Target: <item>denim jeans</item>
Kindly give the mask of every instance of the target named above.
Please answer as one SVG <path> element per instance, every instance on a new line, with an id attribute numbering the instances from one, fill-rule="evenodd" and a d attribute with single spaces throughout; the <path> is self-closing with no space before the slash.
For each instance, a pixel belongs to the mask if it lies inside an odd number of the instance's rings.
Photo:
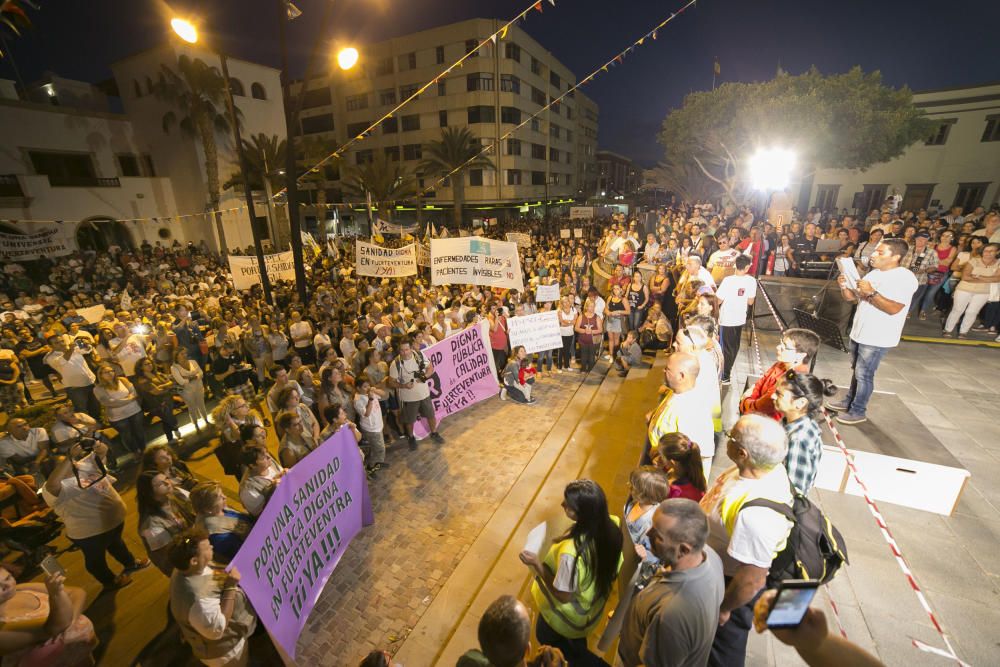
<path id="1" fill-rule="evenodd" d="M 86 538 L 74 539 L 70 538 L 73 543 L 80 548 L 85 560 L 85 569 L 101 583 L 108 586 L 115 581 L 115 576 L 108 566 L 105 554 L 110 553 L 124 568 L 129 569 L 136 567 L 136 561 L 122 538 L 124 521 L 112 529 L 103 533 Z"/>
<path id="2" fill-rule="evenodd" d="M 881 361 L 890 348 L 866 345 L 851 341 L 852 366 L 854 372 L 846 399 L 849 414 L 865 416 L 868 403 L 874 390 L 874 376 Z"/>

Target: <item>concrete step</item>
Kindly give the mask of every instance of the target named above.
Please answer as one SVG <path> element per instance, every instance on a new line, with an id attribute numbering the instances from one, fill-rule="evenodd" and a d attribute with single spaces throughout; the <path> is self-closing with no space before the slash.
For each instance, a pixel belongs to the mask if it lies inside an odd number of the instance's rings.
<path id="1" fill-rule="evenodd" d="M 645 430 L 643 415 L 656 402 L 656 390 L 662 380 L 663 354 L 647 369 L 634 369 L 623 379 L 616 372 L 606 373 L 607 362 L 601 362 L 578 389 L 537 451 L 436 597 L 394 657 L 405 665 L 453 665 L 466 650 L 477 647 L 477 625 L 482 614 L 491 602 L 503 594 L 514 594 L 531 607 L 529 570 L 518 559 L 528 531 L 543 521 L 548 521 L 548 539 L 563 532 L 570 525 L 560 507 L 565 484 L 584 476 L 597 481 L 608 495 L 610 511 L 620 515 L 624 502 L 628 475 L 639 459 Z"/>

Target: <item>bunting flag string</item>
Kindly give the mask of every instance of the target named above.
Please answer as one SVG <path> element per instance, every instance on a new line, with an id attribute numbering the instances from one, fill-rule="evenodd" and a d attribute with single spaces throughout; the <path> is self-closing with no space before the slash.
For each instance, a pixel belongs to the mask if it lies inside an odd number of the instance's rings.
<path id="1" fill-rule="evenodd" d="M 441 72 L 418 88 L 390 111 L 375 121 L 365 130 L 354 137 L 349 139 L 335 150 L 296 178 L 297 182 L 310 173 L 343 154 L 352 145 L 367 138 L 374 129 L 424 92 L 454 70 L 461 68 L 465 61 L 474 56 L 484 47 L 488 44 L 497 45 L 497 37 L 501 40 L 505 39 L 509 28 L 525 18 L 533 9 L 542 12 L 542 0 L 535 1 L 510 20 Z M 284 194 L 286 187 L 273 194 L 273 199 Z M 554 7 L 556 0 L 548 0 Z"/>
<path id="2" fill-rule="evenodd" d="M 545 105 L 491 143 L 486 146 L 468 160 L 443 176 L 419 192 L 418 197 L 425 195 L 483 155 L 499 149 L 502 142 L 540 116 L 544 112 L 560 104 L 562 100 L 590 81 L 601 72 L 608 72 L 610 67 L 622 62 L 625 55 L 640 45 L 646 38 L 651 36 L 656 40 L 656 33 L 692 6 L 696 4 L 697 0 L 689 0 L 686 4 L 629 45 L 617 53 L 558 97 L 552 99 Z"/>

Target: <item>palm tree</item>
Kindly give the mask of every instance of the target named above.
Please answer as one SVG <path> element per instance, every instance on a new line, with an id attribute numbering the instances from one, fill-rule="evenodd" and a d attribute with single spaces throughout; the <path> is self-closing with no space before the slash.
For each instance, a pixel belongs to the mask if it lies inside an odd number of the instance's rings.
<path id="1" fill-rule="evenodd" d="M 331 139 L 319 137 L 299 136 L 294 139 L 297 147 L 297 166 L 308 171 L 299 178 L 299 183 L 307 186 L 303 190 L 310 190 L 315 192 L 315 213 L 318 220 L 324 220 L 326 213 L 327 193 L 325 186 L 327 182 L 335 179 L 330 178 L 330 172 L 338 170 L 341 165 L 340 157 L 328 159 L 320 168 L 314 166 L 338 148 L 339 144 Z"/>
<path id="2" fill-rule="evenodd" d="M 32 23 L 24 8 L 25 7 L 38 11 L 38 6 L 29 0 L 3 0 L 0 4 L 0 44 L 2 48 L 0 52 L 0 58 L 4 58 L 7 47 L 4 37 L 4 32 L 9 31 L 16 36 L 20 36 L 23 29 L 32 28 Z M 11 65 L 16 69 L 17 65 Z"/>
<path id="3" fill-rule="evenodd" d="M 183 132 L 200 139 L 205 157 L 205 166 L 209 207 L 214 211 L 221 252 L 225 251 L 226 245 L 221 213 L 219 209 L 220 195 L 218 153 L 215 132 L 228 132 L 230 127 L 225 112 L 219 110 L 225 108 L 225 87 L 223 78 L 218 70 L 199 59 L 182 55 L 178 58 L 177 71 L 165 65 L 161 66 L 161 77 L 154 89 L 155 95 L 176 108 L 163 115 L 162 124 L 165 133 L 177 124 Z"/>
<path id="4" fill-rule="evenodd" d="M 285 165 L 285 152 L 287 148 L 287 142 L 276 135 L 267 136 L 263 132 L 243 140 L 243 150 L 247 165 L 247 171 L 253 191 L 264 189 L 263 177 L 266 173 L 271 189 L 277 191 L 285 180 L 282 173 Z M 223 185 L 223 189 L 240 188 L 244 185 L 241 172 L 237 169 Z M 239 161 L 234 161 L 237 167 Z"/>
<path id="5" fill-rule="evenodd" d="M 478 138 L 474 136 L 468 128 L 458 128 L 449 127 L 442 129 L 441 139 L 431 142 L 423 147 L 423 160 L 419 168 L 424 174 L 438 177 L 451 174 L 450 179 L 453 190 L 454 208 L 454 216 L 457 227 L 461 229 L 465 190 L 465 172 L 472 169 L 495 169 L 494 163 L 482 151 L 482 146 Z"/>
<path id="6" fill-rule="evenodd" d="M 412 197 L 416 190 L 416 181 L 412 173 L 397 161 L 391 161 L 383 154 L 376 154 L 371 161 L 349 168 L 341 180 L 346 193 L 363 199 L 370 195 L 372 204 L 382 210 L 382 204 L 390 205 L 396 202 L 400 202 Z M 391 219 L 392 207 L 386 205 L 387 217 Z"/>

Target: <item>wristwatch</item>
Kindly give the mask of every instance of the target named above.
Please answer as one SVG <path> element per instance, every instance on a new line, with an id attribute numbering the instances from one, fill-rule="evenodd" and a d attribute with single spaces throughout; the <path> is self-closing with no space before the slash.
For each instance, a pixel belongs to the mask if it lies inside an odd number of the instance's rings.
<path id="1" fill-rule="evenodd" d="M 870 303 L 874 300 L 875 297 L 879 295 L 879 294 L 878 290 L 874 291 L 866 297 L 865 298 L 866 301 Z"/>

